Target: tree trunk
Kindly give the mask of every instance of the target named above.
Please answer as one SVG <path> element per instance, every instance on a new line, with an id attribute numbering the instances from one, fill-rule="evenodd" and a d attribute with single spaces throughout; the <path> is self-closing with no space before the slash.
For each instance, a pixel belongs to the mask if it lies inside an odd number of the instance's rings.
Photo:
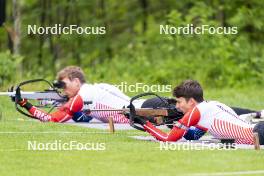
<path id="1" fill-rule="evenodd" d="M 99 3 L 100 14 L 100 18 L 103 19 L 104 23 L 104 27 L 105 26 L 107 31 L 109 32 L 110 30 L 109 31 L 109 26 L 107 21 L 107 17 L 106 13 L 107 14 L 106 10 L 107 4 L 106 6 L 105 0 L 100 0 Z M 109 41 L 110 41 L 108 36 L 112 34 L 107 34 L 102 37 L 106 38 L 107 44 L 108 42 L 106 49 L 105 47 L 105 51 L 108 57 L 111 58 L 112 58 L 113 54 L 113 52 Z M 101 57 L 100 63 L 101 62 L 105 59 Z"/>
<path id="2" fill-rule="evenodd" d="M 143 15 L 142 20 L 143 18 L 142 25 L 142 29 L 143 35 L 147 30 L 147 26 L 148 28 L 147 24 L 148 12 L 148 1 L 146 0 L 140 0 L 140 2 L 142 10 Z"/>
<path id="3" fill-rule="evenodd" d="M 73 53 L 74 53 L 74 59 L 78 60 L 77 61 L 77 65 L 81 66 L 81 62 L 80 51 L 79 49 L 81 48 L 82 41 L 81 37 L 78 37 L 77 39 L 77 43 L 75 47 L 76 47 Z M 81 21 L 79 13 L 78 7 L 75 3 L 75 8 L 74 12 L 75 11 L 74 13 L 76 18 L 76 23 L 79 27 L 81 25 Z"/>
<path id="4" fill-rule="evenodd" d="M 56 62 L 56 58 L 53 53 L 54 53 L 54 43 L 53 38 L 54 38 L 52 34 L 49 33 L 48 35 L 49 47 L 49 53 L 50 53 L 52 57 L 53 73 L 56 74 L 55 72 Z M 47 14 L 48 18 L 48 22 L 49 26 L 55 25 L 53 23 L 53 17 L 51 11 L 52 7 L 51 0 L 47 0 L 47 9 L 50 9 L 50 13 Z"/>
<path id="5" fill-rule="evenodd" d="M 218 10 L 216 16 L 216 18 L 219 22 L 221 26 L 225 26 L 227 25 L 226 23 L 225 14 L 224 1 L 222 0 L 216 4 L 218 6 Z M 216 6 L 215 8 L 217 8 Z"/>
<path id="6" fill-rule="evenodd" d="M 18 0 L 13 0 L 13 18 L 14 24 L 13 37 L 10 38 L 13 38 L 12 43 L 13 48 L 12 51 L 13 54 L 18 55 L 20 54 L 20 50 L 21 32 L 21 12 L 20 1 Z M 23 74 L 23 61 L 20 65 L 19 63 L 17 70 L 18 70 L 16 77 L 18 76 L 19 78 L 16 79 L 20 79 Z"/>
<path id="7" fill-rule="evenodd" d="M 20 52 L 20 47 L 21 33 L 20 29 L 21 23 L 21 16 L 20 5 L 20 1 L 18 0 L 13 0 L 13 11 L 14 27 L 14 32 L 13 49 L 13 54 L 19 54 Z"/>
<path id="8" fill-rule="evenodd" d="M 0 0 L 0 27 L 3 26 L 4 21 L 5 23 L 6 15 L 6 0 Z"/>
<path id="9" fill-rule="evenodd" d="M 41 11 L 40 22 L 40 26 L 45 26 L 46 16 L 46 9 L 47 11 L 46 5 L 46 1 L 44 0 L 39 1 L 40 3 Z M 38 61 L 38 65 L 42 65 L 43 51 L 43 47 L 45 38 L 44 37 L 46 36 L 42 35 L 39 35 L 39 46 Z"/>

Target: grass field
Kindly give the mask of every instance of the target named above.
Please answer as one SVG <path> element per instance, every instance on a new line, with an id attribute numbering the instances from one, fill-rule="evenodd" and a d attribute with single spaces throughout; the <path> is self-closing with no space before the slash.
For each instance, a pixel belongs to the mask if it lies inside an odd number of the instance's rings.
<path id="1" fill-rule="evenodd" d="M 0 97 L 0 108 L 2 113 L 2 117 L 0 123 L 0 176 L 19 175 L 37 176 L 48 175 L 65 175 L 69 176 L 78 175 L 189 175 L 202 173 L 234 172 L 264 170 L 264 151 L 246 150 L 225 151 L 211 150 L 196 151 L 194 150 L 188 151 L 159 151 L 159 143 L 135 140 L 129 137 L 136 134 L 144 135 L 137 131 L 119 131 L 115 134 L 109 134 L 102 130 L 87 129 L 87 128 L 61 124 L 47 123 L 42 123 L 35 121 L 29 121 L 24 117 L 15 111 L 13 105 L 8 98 Z M 204 96 L 208 99 L 215 99 L 233 106 L 247 107 L 257 109 L 264 109 L 264 91 L 260 88 L 251 88 L 238 90 L 227 89 L 221 90 L 208 90 Z M 102 151 L 36 151 L 28 150 L 28 141 L 35 141 L 42 142 L 53 142 L 57 140 L 64 142 L 68 142 L 74 140 L 83 143 L 105 143 L 106 150 Z M 259 175 L 252 173 L 249 175 Z M 238 173 L 237 175 L 243 175 Z"/>

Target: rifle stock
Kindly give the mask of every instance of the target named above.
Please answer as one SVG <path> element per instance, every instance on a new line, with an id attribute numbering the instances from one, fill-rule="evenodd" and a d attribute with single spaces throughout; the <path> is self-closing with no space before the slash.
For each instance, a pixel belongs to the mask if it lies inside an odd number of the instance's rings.
<path id="1" fill-rule="evenodd" d="M 136 109 L 136 115 L 148 117 L 149 116 L 168 116 L 168 110 L 164 109 Z"/>

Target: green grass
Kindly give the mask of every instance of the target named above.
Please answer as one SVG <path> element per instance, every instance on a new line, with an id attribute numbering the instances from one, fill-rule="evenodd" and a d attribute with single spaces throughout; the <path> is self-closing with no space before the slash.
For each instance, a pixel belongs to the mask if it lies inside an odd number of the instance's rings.
<path id="1" fill-rule="evenodd" d="M 61 132 L 65 131 L 72 132 L 84 132 L 82 133 L 57 133 L 49 134 L 38 133 L 8 134 L 0 133 L 0 175 L 31 175 L 35 176 L 50 175 L 67 175 L 71 176 L 76 175 L 184 175 L 194 173 L 203 173 L 226 172 L 252 170 L 264 170 L 263 163 L 264 151 L 246 150 L 224 151 L 211 150 L 195 151 L 159 151 L 159 143 L 135 140 L 129 137 L 135 133 L 145 134 L 137 131 L 119 131 L 115 134 L 101 133 L 106 131 L 86 128 L 61 124 L 47 123 L 42 123 L 35 121 L 27 121 L 27 118 L 17 113 L 8 98 L 0 97 L 0 108 L 2 112 L 2 117 L 0 123 L 0 132 Z M 232 106 L 247 107 L 257 109 L 264 109 L 264 95 L 261 88 L 257 89 L 249 88 L 251 89 L 233 90 L 208 90 L 204 96 L 208 99 L 215 99 Z M 74 140 L 83 143 L 106 143 L 106 151 L 35 151 L 27 150 L 27 141 L 35 141 L 42 142 L 53 142 L 58 139 L 65 143 Z M 17 151 L 11 151 L 11 149 L 22 149 Z M 17 120 L 22 118 L 26 121 Z"/>

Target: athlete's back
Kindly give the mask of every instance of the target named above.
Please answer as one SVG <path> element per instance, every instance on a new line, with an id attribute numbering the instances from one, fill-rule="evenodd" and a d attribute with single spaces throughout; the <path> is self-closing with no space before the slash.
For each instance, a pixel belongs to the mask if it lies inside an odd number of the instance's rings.
<path id="1" fill-rule="evenodd" d="M 216 101 L 205 101 L 203 102 L 198 104 L 197 107 L 200 112 L 200 121 L 199 119 L 198 125 L 208 129 L 209 133 L 216 137 L 225 138 L 235 138 L 237 143 L 247 143 L 252 144 L 253 142 L 253 129 L 254 125 L 250 124 L 239 117 L 231 108 L 224 104 Z"/>
<path id="2" fill-rule="evenodd" d="M 88 106 L 89 109 L 120 109 L 129 105 L 130 97 L 127 96 L 121 91 L 116 87 L 112 85 L 104 83 L 99 83 L 101 84 L 83 84 L 79 92 L 84 102 L 87 101 L 93 101 L 91 102 L 93 103 Z M 89 115 L 95 118 L 104 122 L 108 122 L 108 117 L 112 115 L 114 122 L 124 123 L 128 123 L 128 119 L 124 117 L 124 115 L 119 113 L 121 112 L 119 111 L 101 111 L 96 112 L 93 112 Z M 142 101 L 136 101 L 135 104 L 136 107 L 141 107 L 142 104 L 144 100 L 140 100 Z"/>

